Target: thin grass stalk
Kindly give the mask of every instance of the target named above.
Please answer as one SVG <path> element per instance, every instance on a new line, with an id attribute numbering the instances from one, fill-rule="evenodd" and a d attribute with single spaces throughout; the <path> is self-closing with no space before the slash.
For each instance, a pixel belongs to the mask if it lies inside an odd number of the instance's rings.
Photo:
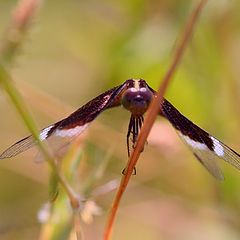
<path id="1" fill-rule="evenodd" d="M 18 50 L 21 46 L 23 42 L 23 37 L 24 37 L 37 10 L 42 0 L 20 0 L 13 11 L 11 23 L 5 35 L 5 38 L 2 40 L 0 50 L 0 82 L 5 89 L 14 105 L 19 113 L 25 124 L 35 139 L 41 151 L 58 178 L 59 181 L 69 197 L 71 204 L 74 208 L 79 208 L 79 203 L 75 193 L 68 184 L 62 175 L 59 171 L 56 162 L 57 162 L 44 144 L 40 141 L 39 136 L 39 132 L 33 120 L 28 112 L 26 107 L 20 95 L 15 87 L 12 82 L 12 80 L 6 69 L 5 65 L 9 65 L 13 60 Z"/>
<path id="2" fill-rule="evenodd" d="M 73 208 L 78 208 L 79 206 L 79 202 L 77 197 L 73 190 L 66 181 L 62 175 L 59 171 L 56 162 L 57 162 L 49 151 L 44 143 L 40 141 L 39 136 L 39 132 L 33 120 L 28 112 L 26 107 L 23 102 L 17 90 L 14 86 L 12 82 L 12 80 L 10 76 L 2 65 L 0 65 L 0 82 L 9 96 L 15 107 L 20 115 L 26 126 L 35 139 L 38 146 L 41 151 L 58 178 L 59 181 L 69 197 L 71 204 Z"/>

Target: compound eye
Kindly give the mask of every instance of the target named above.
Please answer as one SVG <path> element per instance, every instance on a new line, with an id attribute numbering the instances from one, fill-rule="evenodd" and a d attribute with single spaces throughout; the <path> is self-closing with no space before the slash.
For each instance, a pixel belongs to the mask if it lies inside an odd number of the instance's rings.
<path id="1" fill-rule="evenodd" d="M 136 89 L 135 88 L 131 88 L 127 90 L 124 94 L 122 98 L 122 105 L 127 109 L 129 109 L 131 106 L 133 101 L 138 94 L 137 93 Z"/>
<path id="2" fill-rule="evenodd" d="M 151 102 L 153 95 L 151 91 L 149 91 L 145 88 L 140 88 L 140 94 L 142 97 L 147 103 L 148 104 Z"/>
<path id="3" fill-rule="evenodd" d="M 137 89 L 135 88 L 130 88 L 123 94 L 122 99 L 122 103 L 123 107 L 132 112 L 132 114 L 136 115 L 140 115 L 144 114 L 148 107 L 151 101 L 153 94 L 148 89 L 144 88 Z"/>

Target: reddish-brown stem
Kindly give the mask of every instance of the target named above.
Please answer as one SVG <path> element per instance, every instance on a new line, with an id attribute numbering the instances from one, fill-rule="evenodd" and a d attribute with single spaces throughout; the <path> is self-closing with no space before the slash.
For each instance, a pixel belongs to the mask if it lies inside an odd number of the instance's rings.
<path id="1" fill-rule="evenodd" d="M 177 48 L 172 62 L 167 72 L 164 77 L 161 85 L 154 100 L 152 102 L 146 115 L 145 121 L 139 135 L 137 143 L 135 148 L 131 155 L 126 169 L 126 173 L 122 178 L 118 191 L 114 200 L 105 230 L 104 236 L 104 240 L 109 240 L 111 236 L 112 230 L 113 225 L 120 202 L 123 194 L 126 188 L 135 166 L 143 148 L 146 141 L 147 137 L 158 114 L 160 110 L 159 106 L 162 100 L 167 87 L 169 84 L 182 58 L 183 54 L 190 39 L 195 25 L 197 21 L 199 15 L 203 7 L 207 0 L 201 0 L 194 11 L 192 13 L 187 23 L 184 31 L 180 40 Z"/>

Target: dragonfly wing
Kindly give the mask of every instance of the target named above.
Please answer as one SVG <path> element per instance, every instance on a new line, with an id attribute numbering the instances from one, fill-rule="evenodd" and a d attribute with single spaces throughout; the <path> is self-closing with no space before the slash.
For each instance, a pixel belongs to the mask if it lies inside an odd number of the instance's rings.
<path id="1" fill-rule="evenodd" d="M 33 137 L 31 136 L 29 136 L 17 142 L 7 149 L 0 155 L 0 159 L 9 158 L 10 158 L 17 155 L 22 152 L 25 151 L 35 145 L 35 141 Z"/>
<path id="2" fill-rule="evenodd" d="M 161 105 L 161 114 L 166 117 L 177 131 L 182 140 L 187 144 L 192 151 L 195 156 L 200 162 L 204 166 L 205 166 L 210 173 L 218 179 L 222 180 L 223 176 L 217 164 L 216 159 L 220 158 L 234 166 L 238 169 L 240 169 L 240 155 L 229 147 L 224 144 L 214 137 L 209 134 L 205 131 L 192 122 L 180 113 L 171 103 L 164 99 Z"/>
<path id="3" fill-rule="evenodd" d="M 220 180 L 223 180 L 224 178 L 222 173 L 216 161 L 217 157 L 215 153 L 211 150 L 210 151 L 206 145 L 202 143 L 196 142 L 185 136 L 179 131 L 177 131 L 177 132 L 184 143 L 188 144 L 187 145 L 193 153 L 194 155 L 205 168 L 216 178 Z"/>
<path id="4" fill-rule="evenodd" d="M 80 108 L 64 119 L 41 130 L 38 138 L 42 141 L 47 139 L 50 137 L 58 137 L 69 138 L 74 137 L 80 135 L 97 116 L 103 111 L 108 108 L 109 108 L 121 105 L 121 95 L 126 87 L 126 82 L 121 85 L 113 88 L 103 93 L 87 103 Z M 9 158 L 13 157 L 25 151 L 35 145 L 36 143 L 35 139 L 31 136 L 28 136 L 12 145 L 1 154 L 0 155 L 0 159 Z"/>

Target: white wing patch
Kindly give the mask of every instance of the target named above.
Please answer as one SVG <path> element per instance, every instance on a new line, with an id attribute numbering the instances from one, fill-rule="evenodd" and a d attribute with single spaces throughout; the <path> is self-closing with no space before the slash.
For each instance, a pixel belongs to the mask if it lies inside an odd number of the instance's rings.
<path id="1" fill-rule="evenodd" d="M 45 128 L 40 132 L 39 137 L 42 142 L 52 136 L 55 137 L 72 137 L 80 134 L 88 127 L 89 123 L 88 123 L 82 126 L 76 126 L 75 128 L 69 129 L 63 130 L 65 129 L 57 129 L 54 131 L 49 135 L 49 133 L 52 129 L 54 126 L 55 125 L 51 125 Z M 13 145 L 7 149 L 1 154 L 0 155 L 0 159 L 13 157 L 24 151 L 25 151 L 35 145 L 36 142 L 32 135 L 21 140 Z"/>
<path id="2" fill-rule="evenodd" d="M 45 128 L 40 132 L 39 137 L 41 141 L 45 140 L 48 136 L 49 131 L 55 126 L 53 125 L 51 125 Z"/>
<path id="3" fill-rule="evenodd" d="M 191 139 L 187 136 L 182 134 L 179 132 L 178 132 L 181 137 L 185 140 L 187 144 L 191 146 L 193 148 L 201 150 L 206 150 L 208 148 L 206 144 L 195 141 Z"/>
<path id="4" fill-rule="evenodd" d="M 215 138 L 211 136 L 209 137 L 212 139 L 214 148 L 213 149 L 216 154 L 220 157 L 223 157 L 225 153 L 224 154 L 224 149 L 220 142 Z"/>
<path id="5" fill-rule="evenodd" d="M 72 137 L 80 134 L 88 127 L 89 123 L 84 124 L 86 125 L 81 126 L 77 126 L 73 128 L 67 129 L 56 129 L 54 133 L 52 133 L 56 136 L 63 137 Z"/>
<path id="6" fill-rule="evenodd" d="M 189 138 L 188 136 L 184 135 L 179 131 L 177 131 L 180 137 L 192 151 L 201 164 L 215 177 L 220 180 L 223 180 L 224 178 L 222 173 L 216 161 L 217 157 L 216 153 L 208 148 L 206 144 L 195 141 Z M 220 153 L 221 146 L 219 147 L 218 145 L 218 150 L 220 155 Z M 217 141 L 214 142 L 217 144 Z"/>
<path id="7" fill-rule="evenodd" d="M 190 148 L 194 154 L 198 159 L 208 170 L 211 174 L 217 178 L 217 179 L 222 180 L 224 179 L 220 169 L 219 168 L 216 161 L 219 157 L 220 158 L 236 167 L 238 169 L 240 169 L 240 158 L 239 154 L 234 151 L 230 148 L 212 136 L 210 134 L 209 136 L 213 143 L 213 150 L 209 149 L 204 143 L 197 142 L 184 135 L 179 131 L 177 131 L 177 132 L 181 138 Z"/>

